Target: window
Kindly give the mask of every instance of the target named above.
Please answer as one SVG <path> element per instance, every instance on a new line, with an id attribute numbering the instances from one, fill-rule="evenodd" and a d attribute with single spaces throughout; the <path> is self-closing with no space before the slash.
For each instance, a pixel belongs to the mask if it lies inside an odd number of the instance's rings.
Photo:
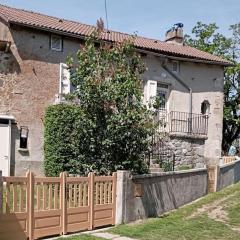
<path id="1" fill-rule="evenodd" d="M 72 92 L 76 89 L 71 83 L 70 79 L 71 75 L 74 76 L 75 72 L 71 72 L 67 64 L 63 63 L 60 63 L 60 80 L 59 93 L 64 95 Z"/>
<path id="2" fill-rule="evenodd" d="M 27 149 L 28 145 L 28 134 L 29 130 L 28 127 L 23 126 L 21 127 L 20 128 L 20 149 Z"/>
<path id="3" fill-rule="evenodd" d="M 51 50 L 58 51 L 62 51 L 62 49 L 63 41 L 61 36 L 52 34 L 51 36 L 51 40 L 50 42 L 51 46 Z"/>
<path id="4" fill-rule="evenodd" d="M 67 65 L 67 64 L 64 63 L 60 63 L 60 86 L 59 93 L 62 94 L 67 94 L 71 92 L 70 75 L 70 71 Z"/>
<path id="5" fill-rule="evenodd" d="M 206 100 L 204 100 L 201 104 L 201 114 L 205 115 L 208 114 L 209 114 L 210 108 L 210 103 Z"/>
<path id="6" fill-rule="evenodd" d="M 158 83 L 157 86 L 157 95 L 160 99 L 160 110 L 166 110 L 167 108 L 167 104 L 169 92 L 169 86 L 166 84 Z"/>
<path id="7" fill-rule="evenodd" d="M 173 61 L 172 64 L 172 71 L 176 73 L 180 72 L 179 71 L 179 62 L 177 61 Z"/>

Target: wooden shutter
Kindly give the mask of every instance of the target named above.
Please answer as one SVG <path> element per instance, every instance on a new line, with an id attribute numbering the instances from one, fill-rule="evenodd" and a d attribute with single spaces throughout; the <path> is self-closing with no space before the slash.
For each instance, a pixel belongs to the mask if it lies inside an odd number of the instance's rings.
<path id="1" fill-rule="evenodd" d="M 63 63 L 60 63 L 60 94 L 66 94 L 70 93 L 71 89 L 70 78 L 70 72 L 68 67 L 67 64 Z"/>
<path id="2" fill-rule="evenodd" d="M 145 101 L 146 103 L 150 103 L 152 99 L 154 99 L 156 97 L 157 93 L 157 81 L 152 80 L 148 80 L 145 86 Z"/>

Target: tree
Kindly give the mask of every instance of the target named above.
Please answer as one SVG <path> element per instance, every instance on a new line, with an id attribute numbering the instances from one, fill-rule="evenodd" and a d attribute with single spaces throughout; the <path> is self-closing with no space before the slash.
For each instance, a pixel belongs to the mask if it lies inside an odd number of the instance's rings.
<path id="1" fill-rule="evenodd" d="M 215 23 L 205 24 L 198 22 L 196 26 L 192 29 L 192 33 L 194 38 L 188 35 L 185 36 L 185 40 L 186 44 L 194 47 L 200 50 L 208 52 L 222 57 L 232 61 L 234 65 L 229 67 L 226 67 L 224 73 L 224 107 L 223 130 L 223 135 L 222 148 L 223 152 L 227 152 L 234 141 L 239 137 L 240 133 L 240 61 L 240 24 L 230 25 L 230 31 L 232 32 L 232 36 L 229 38 L 217 32 L 218 28 Z"/>
<path id="2" fill-rule="evenodd" d="M 129 170 L 135 173 L 143 173 L 147 171 L 147 167 L 144 160 L 144 153 L 148 150 L 149 144 L 149 137 L 152 133 L 154 128 L 153 117 L 151 113 L 142 102 L 142 83 L 140 75 L 144 72 L 145 68 L 138 53 L 136 52 L 131 40 L 125 41 L 122 43 L 107 43 L 98 38 L 99 33 L 95 33 L 93 36 L 89 37 L 81 47 L 77 54 L 77 65 L 71 57 L 67 62 L 71 70 L 71 82 L 74 88 L 74 92 L 65 97 L 71 102 L 70 106 L 76 106 L 81 117 L 75 114 L 76 110 L 66 110 L 67 106 L 63 107 L 58 107 L 57 114 L 52 117 L 54 105 L 47 113 L 46 126 L 47 132 L 46 145 L 45 149 L 50 149 L 51 153 L 46 161 L 51 165 L 45 164 L 49 170 L 52 167 L 52 160 L 62 166 L 56 170 L 52 171 L 56 176 L 60 171 L 67 170 L 72 173 L 85 174 L 93 170 L 98 174 L 109 174 L 117 170 Z M 64 138 L 59 132 L 58 123 L 64 121 L 61 127 L 65 124 L 65 116 L 68 116 L 68 121 L 72 127 L 71 130 L 67 122 L 67 132 L 72 136 Z M 55 148 L 56 138 L 60 135 L 64 144 L 60 144 L 63 151 L 59 152 L 58 149 L 59 143 Z M 65 156 L 65 145 L 69 146 L 67 152 L 68 156 Z M 54 152 L 58 152 L 57 156 L 53 157 Z M 71 161 L 64 161 L 69 158 Z"/>

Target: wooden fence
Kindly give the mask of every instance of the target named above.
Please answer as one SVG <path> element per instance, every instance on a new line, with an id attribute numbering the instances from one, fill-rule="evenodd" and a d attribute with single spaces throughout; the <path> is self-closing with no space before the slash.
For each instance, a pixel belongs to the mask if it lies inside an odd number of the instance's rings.
<path id="1" fill-rule="evenodd" d="M 30 240 L 53 235 L 61 235 L 66 233 L 92 229 L 97 227 L 115 224 L 116 187 L 116 175 L 114 172 L 113 176 L 95 176 L 92 172 L 86 177 L 67 177 L 66 173 L 61 173 L 59 177 L 35 177 L 32 172 L 28 172 L 26 177 L 4 177 L 0 178 L 0 187 L 3 191 L 2 198 L 2 207 L 0 210 L 0 240 L 10 239 L 12 240 L 16 239 L 19 240 L 26 239 Z"/>
<path id="2" fill-rule="evenodd" d="M 236 156 L 223 156 L 223 160 L 224 164 L 228 163 L 233 162 L 236 160 Z"/>

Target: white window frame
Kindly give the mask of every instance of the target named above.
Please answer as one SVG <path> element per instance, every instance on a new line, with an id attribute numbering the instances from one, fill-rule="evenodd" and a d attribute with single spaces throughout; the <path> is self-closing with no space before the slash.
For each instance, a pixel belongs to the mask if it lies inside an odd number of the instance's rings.
<path id="1" fill-rule="evenodd" d="M 170 85 L 166 83 L 160 82 L 158 82 L 157 85 L 157 95 L 158 97 L 158 93 L 159 91 L 167 93 L 166 94 L 166 100 L 165 107 L 164 111 L 165 109 L 168 113 L 169 107 L 169 103 L 170 89 Z M 158 85 L 162 85 L 160 84 L 165 85 L 168 87 L 166 88 L 165 88 Z"/>
<path id="2" fill-rule="evenodd" d="M 55 51 L 62 52 L 63 48 L 63 40 L 62 36 L 55 34 L 51 34 L 50 40 L 50 44 L 51 50 Z M 59 38 L 60 42 L 60 47 L 58 48 L 53 47 L 53 37 Z"/>

